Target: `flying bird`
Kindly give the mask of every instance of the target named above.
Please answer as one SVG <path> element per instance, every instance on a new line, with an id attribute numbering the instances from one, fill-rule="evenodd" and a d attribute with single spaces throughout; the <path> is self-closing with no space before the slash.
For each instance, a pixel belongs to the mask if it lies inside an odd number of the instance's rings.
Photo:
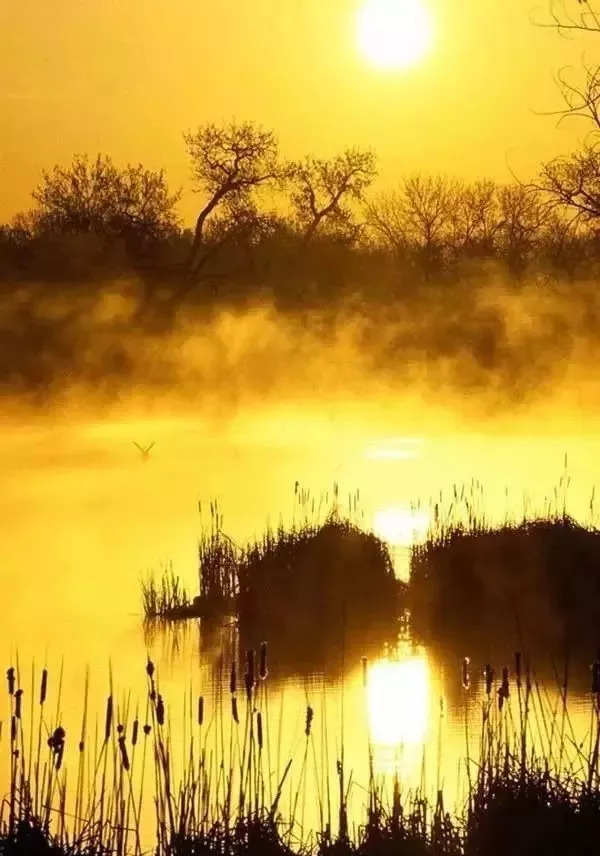
<path id="1" fill-rule="evenodd" d="M 143 461 L 146 462 L 148 461 L 150 452 L 155 444 L 154 440 L 149 446 L 144 448 L 139 444 L 135 441 L 133 443 L 138 449 L 141 452 Z"/>

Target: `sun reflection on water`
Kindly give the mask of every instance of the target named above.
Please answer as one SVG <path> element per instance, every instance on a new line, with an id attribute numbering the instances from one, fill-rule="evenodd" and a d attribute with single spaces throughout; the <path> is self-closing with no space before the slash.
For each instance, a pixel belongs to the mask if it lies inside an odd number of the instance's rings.
<path id="1" fill-rule="evenodd" d="M 375 746 L 392 747 L 422 745 L 426 736 L 428 724 L 430 675 L 428 663 L 424 652 L 395 659 L 383 659 L 376 662 L 367 669 L 367 697 L 368 713 L 371 741 Z"/>

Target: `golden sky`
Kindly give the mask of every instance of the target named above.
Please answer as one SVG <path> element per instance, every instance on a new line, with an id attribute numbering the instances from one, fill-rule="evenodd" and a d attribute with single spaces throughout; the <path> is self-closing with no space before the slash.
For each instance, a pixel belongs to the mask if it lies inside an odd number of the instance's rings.
<path id="1" fill-rule="evenodd" d="M 348 145 L 372 146 L 380 156 L 380 182 L 392 183 L 403 174 L 416 171 L 451 173 L 469 178 L 485 175 L 500 180 L 510 178 L 509 167 L 526 178 L 542 160 L 573 147 L 588 129 L 576 119 L 557 130 L 555 118 L 535 114 L 561 105 L 553 76 L 563 65 L 579 66 L 583 54 L 600 59 L 600 41 L 567 40 L 530 22 L 549 15 L 546 0 L 429 0 L 435 23 L 435 44 L 429 57 L 413 69 L 391 72 L 369 67 L 355 45 L 354 19 L 360 0 L 8 0 L 0 5 L 0 221 L 29 206 L 31 193 L 42 168 L 69 161 L 74 153 L 109 153 L 117 163 L 141 162 L 149 168 L 166 167 L 171 185 L 189 187 L 189 170 L 181 132 L 206 121 L 254 120 L 278 130 L 283 152 L 291 157 L 307 153 L 330 155 Z M 194 197 L 187 191 L 182 202 L 182 213 L 189 222 L 194 210 Z"/>

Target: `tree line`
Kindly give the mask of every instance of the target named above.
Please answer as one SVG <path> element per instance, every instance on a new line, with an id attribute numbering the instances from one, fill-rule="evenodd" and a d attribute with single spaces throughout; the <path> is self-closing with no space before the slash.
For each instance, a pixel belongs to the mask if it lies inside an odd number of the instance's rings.
<path id="1" fill-rule="evenodd" d="M 140 164 L 118 167 L 108 155 L 75 156 L 70 164 L 46 170 L 32 194 L 35 206 L 0 227 L 0 266 L 5 277 L 21 273 L 63 277 L 69 273 L 69 256 L 83 257 L 104 272 L 106 260 L 144 272 L 180 278 L 192 289 L 206 274 L 215 276 L 215 260 L 225 272 L 234 247 L 251 250 L 277 242 L 305 253 L 316 241 L 345 247 L 349 251 L 386 252 L 401 265 L 406 262 L 430 276 L 464 258 L 503 259 L 514 274 L 524 271 L 535 257 L 543 257 L 566 272 L 575 268 L 583 252 L 596 254 L 600 221 L 600 151 L 594 143 L 545 165 L 533 182 L 500 184 L 487 180 L 465 182 L 439 175 L 410 175 L 386 192 L 370 193 L 378 169 L 375 153 L 353 147 L 329 159 L 310 157 L 293 163 L 281 159 L 276 134 L 251 122 L 224 126 L 208 124 L 184 136 L 190 159 L 193 189 L 200 199 L 193 229 L 183 227 L 177 209 L 182 192 L 170 190 L 164 170 L 152 171 Z"/>
<path id="2" fill-rule="evenodd" d="M 293 162 L 282 157 L 276 133 L 251 122 L 203 125 L 182 135 L 191 168 L 191 188 L 199 200 L 192 229 L 183 225 L 177 211 L 182 191 L 170 189 L 164 170 L 147 170 L 142 164 L 118 166 L 109 155 L 75 156 L 70 164 L 45 170 L 32 194 L 34 206 L 0 227 L 0 281 L 91 281 L 134 271 L 144 283 L 147 302 L 166 292 L 173 305 L 223 288 L 223 283 L 235 282 L 247 292 L 284 282 L 310 291 L 311 283 L 331 289 L 351 271 L 354 281 L 361 273 L 367 282 L 384 267 L 389 276 L 425 282 L 463 273 L 465 263 L 475 260 L 501 262 L 516 278 L 533 270 L 550 270 L 562 276 L 576 276 L 600 259 L 600 149 L 596 135 L 600 128 L 600 66 L 593 66 L 574 82 L 563 73 L 558 78 L 567 116 L 584 116 L 594 131 L 585 146 L 544 164 L 532 180 L 503 184 L 487 180 L 466 182 L 439 175 L 409 175 L 385 192 L 375 192 L 373 185 L 379 171 L 374 151 L 351 147 L 330 158 L 309 156 Z M 566 31 L 600 32 L 600 18 L 589 2 L 581 2 L 575 15 L 555 15 L 547 25 Z"/>

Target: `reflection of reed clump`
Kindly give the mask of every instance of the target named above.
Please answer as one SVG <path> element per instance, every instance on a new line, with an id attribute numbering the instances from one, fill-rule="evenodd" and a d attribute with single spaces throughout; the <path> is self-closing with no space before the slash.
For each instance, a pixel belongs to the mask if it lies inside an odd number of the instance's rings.
<path id="1" fill-rule="evenodd" d="M 526 633 L 529 646 L 551 652 L 563 651 L 565 644 L 570 652 L 596 650 L 600 620 L 600 530 L 581 526 L 567 515 L 561 514 L 494 527 L 483 522 L 466 526 L 458 523 L 442 528 L 424 543 L 413 549 L 409 590 L 412 616 L 412 632 L 421 639 L 471 651 L 481 651 L 482 647 L 505 644 L 521 633 Z"/>
<path id="2" fill-rule="evenodd" d="M 350 522 L 332 516 L 322 525 L 308 525 L 287 531 L 281 528 L 245 550 L 239 562 L 239 596 L 238 607 L 240 636 L 243 645 L 254 647 L 265 637 L 276 652 L 277 660 L 298 667 L 314 665 L 340 664 L 344 656 L 379 650 L 385 641 L 395 642 L 402 588 L 396 579 L 387 547 L 374 535 L 363 531 Z"/>

